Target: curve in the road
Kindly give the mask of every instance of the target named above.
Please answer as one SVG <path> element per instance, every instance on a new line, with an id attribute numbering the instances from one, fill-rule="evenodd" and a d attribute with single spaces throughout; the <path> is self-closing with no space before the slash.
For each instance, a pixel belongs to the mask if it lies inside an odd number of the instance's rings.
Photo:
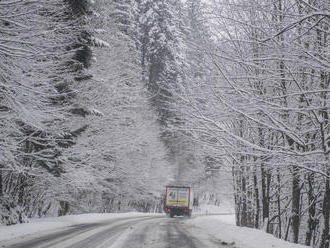
<path id="1" fill-rule="evenodd" d="M 138 217 L 134 218 L 130 217 L 131 218 L 122 218 L 104 222 L 87 224 L 83 224 L 75 225 L 65 230 L 46 235 L 38 238 L 22 240 L 17 243 L 14 241 L 4 243 L 0 245 L 1 248 L 55 248 L 59 247 L 61 248 L 68 247 L 72 248 L 74 247 L 85 248 L 95 247 L 96 243 L 90 246 L 91 242 L 98 243 L 104 241 L 101 239 L 108 239 L 120 232 L 128 226 L 132 225 L 141 221 L 144 221 L 148 219 L 153 219 L 156 217 Z"/>
<path id="2" fill-rule="evenodd" d="M 228 248 L 233 246 L 223 245 L 220 240 L 216 240 L 197 227 L 190 226 L 185 218 L 169 218 L 161 216 L 155 216 L 147 217 L 134 217 L 113 219 L 110 221 L 105 221 L 100 223 L 84 224 L 76 225 L 66 229 L 42 236 L 42 237 L 26 239 L 18 243 L 13 242 L 0 245 L 0 247 L 13 248 L 180 248 Z"/>

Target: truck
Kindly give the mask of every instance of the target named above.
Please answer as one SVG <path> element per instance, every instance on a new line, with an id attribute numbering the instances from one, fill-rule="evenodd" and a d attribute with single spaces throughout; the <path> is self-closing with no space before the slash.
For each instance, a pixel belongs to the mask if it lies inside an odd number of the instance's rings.
<path id="1" fill-rule="evenodd" d="M 166 214 L 170 216 L 171 218 L 175 216 L 186 216 L 191 217 L 193 206 L 193 199 L 194 201 L 192 188 L 187 186 L 166 186 L 165 205 L 164 207 Z"/>

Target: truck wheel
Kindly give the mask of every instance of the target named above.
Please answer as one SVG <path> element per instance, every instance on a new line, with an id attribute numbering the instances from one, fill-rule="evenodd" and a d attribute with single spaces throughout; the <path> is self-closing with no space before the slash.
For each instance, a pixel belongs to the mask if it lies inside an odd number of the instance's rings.
<path id="1" fill-rule="evenodd" d="M 170 217 L 173 218 L 174 217 L 174 213 L 172 212 L 170 212 Z"/>

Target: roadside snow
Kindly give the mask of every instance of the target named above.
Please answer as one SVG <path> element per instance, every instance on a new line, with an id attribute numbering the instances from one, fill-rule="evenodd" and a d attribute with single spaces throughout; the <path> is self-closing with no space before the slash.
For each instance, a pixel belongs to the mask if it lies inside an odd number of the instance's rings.
<path id="1" fill-rule="evenodd" d="M 132 217 L 146 216 L 155 215 L 151 214 L 139 213 L 132 212 L 130 213 L 121 213 L 99 214 L 98 213 L 92 214 L 70 215 L 66 216 L 34 219 L 30 219 L 30 223 L 19 224 L 10 226 L 0 226 L 0 241 L 11 240 L 19 237 L 23 237 L 28 235 L 32 235 L 37 233 L 51 231 L 57 229 L 62 229 L 73 225 L 106 221 L 113 219 Z"/>
<path id="2" fill-rule="evenodd" d="M 234 242 L 234 245 L 227 247 L 244 248 L 307 248 L 307 246 L 299 245 L 280 240 L 260 230 L 253 229 L 235 226 L 235 216 L 230 214 L 220 215 L 198 216 L 191 219 L 182 219 L 189 232 L 199 239 L 221 245 L 222 241 L 229 244 Z M 10 226 L 0 226 L 0 241 L 12 240 L 18 238 L 23 238 L 28 235 L 35 235 L 41 233 L 45 234 L 59 229 L 62 230 L 71 226 L 79 224 L 93 223 L 118 219 L 123 219 L 131 217 L 144 217 L 158 215 L 160 214 L 131 213 L 114 213 L 110 214 L 87 214 L 48 218 L 36 219 L 31 219 L 29 223 Z M 124 233 L 123 233 L 116 243 L 114 243 L 115 247 L 120 247 L 124 239 L 129 235 L 132 230 L 128 230 Z"/>
<path id="3" fill-rule="evenodd" d="M 210 204 L 201 204 L 197 207 L 194 208 L 193 212 L 198 215 L 218 214 L 225 213 L 230 213 L 234 214 L 234 208 L 228 203 L 226 206 L 224 203 L 219 206 L 214 205 Z"/>
<path id="4" fill-rule="evenodd" d="M 188 220 L 186 224 L 193 226 L 194 230 L 197 236 L 202 233 L 206 233 L 211 236 L 213 240 L 229 243 L 229 244 L 234 242 L 234 247 L 237 248 L 307 248 L 307 246 L 295 244 L 282 240 L 276 238 L 272 235 L 266 233 L 260 230 L 250 228 L 240 227 L 235 226 L 235 215 L 211 215 L 209 216 L 199 216 L 195 218 Z"/>

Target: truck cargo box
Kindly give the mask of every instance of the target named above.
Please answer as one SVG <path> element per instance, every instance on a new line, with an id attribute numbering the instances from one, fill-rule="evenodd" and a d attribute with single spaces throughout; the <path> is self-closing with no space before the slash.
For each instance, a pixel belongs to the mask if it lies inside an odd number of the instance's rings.
<path id="1" fill-rule="evenodd" d="M 184 215 L 191 216 L 193 203 L 193 193 L 191 187 L 181 186 L 166 186 L 166 190 L 165 209 L 166 213 L 170 214 L 171 218 L 175 215 Z"/>

